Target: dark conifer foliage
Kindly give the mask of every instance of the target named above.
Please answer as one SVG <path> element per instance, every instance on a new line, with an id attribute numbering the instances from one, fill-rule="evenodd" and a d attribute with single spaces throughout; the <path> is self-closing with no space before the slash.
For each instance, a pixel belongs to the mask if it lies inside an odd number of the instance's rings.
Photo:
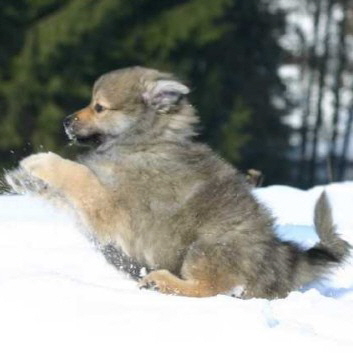
<path id="1" fill-rule="evenodd" d="M 288 110 L 285 87 L 278 76 L 278 69 L 285 55 L 279 44 L 279 39 L 285 28 L 285 14 L 271 8 L 268 0 L 132 0 L 128 1 L 118 0 L 21 0 L 17 1 L 1 0 L 1 32 L 0 131 L 0 154 L 2 167 L 12 166 L 23 156 L 43 150 L 51 150 L 67 155 L 71 153 L 61 127 L 62 117 L 88 103 L 92 84 L 99 75 L 109 70 L 132 65 L 143 65 L 174 72 L 190 84 L 192 89 L 191 98 L 203 118 L 200 139 L 209 143 L 224 157 L 244 170 L 248 168 L 259 169 L 264 173 L 265 183 L 291 183 L 288 173 L 289 167 L 287 162 L 289 127 L 282 121 Z"/>

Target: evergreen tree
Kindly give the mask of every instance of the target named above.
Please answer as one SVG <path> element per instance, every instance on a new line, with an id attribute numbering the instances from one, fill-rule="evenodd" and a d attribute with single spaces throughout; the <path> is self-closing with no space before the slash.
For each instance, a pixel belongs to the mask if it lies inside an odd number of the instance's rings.
<path id="1" fill-rule="evenodd" d="M 211 144 L 224 156 L 244 169 L 253 168 L 262 170 L 268 182 L 285 182 L 285 159 L 287 150 L 288 130 L 281 120 L 285 113 L 284 109 L 274 103 L 279 101 L 286 107 L 284 90 L 277 73 L 282 53 L 277 41 L 285 23 L 283 13 L 270 11 L 267 0 L 166 0 L 162 1 L 146 0 L 99 0 L 33 1 L 23 0 L 26 7 L 26 35 L 21 48 L 11 55 L 11 75 L 0 82 L 6 102 L 0 130 L 0 150 L 3 156 L 11 149 L 17 150 L 14 159 L 42 148 L 67 153 L 65 140 L 61 127 L 61 118 L 88 102 L 92 84 L 97 76 L 109 70 L 137 64 L 174 72 L 193 85 L 192 100 L 199 109 L 203 124 L 202 138 Z"/>

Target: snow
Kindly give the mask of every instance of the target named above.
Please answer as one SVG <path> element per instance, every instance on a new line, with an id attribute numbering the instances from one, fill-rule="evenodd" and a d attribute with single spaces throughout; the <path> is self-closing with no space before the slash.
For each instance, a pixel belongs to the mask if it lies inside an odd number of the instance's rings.
<path id="1" fill-rule="evenodd" d="M 74 220 L 36 199 L 26 196 L 0 196 L 0 352 L 77 352 L 126 351 L 131 352 L 222 351 L 234 351 L 266 349 L 276 352 L 292 350 L 351 351 L 353 346 L 353 261 L 338 269 L 327 279 L 314 283 L 304 290 L 292 292 L 287 298 L 272 301 L 261 299 L 242 300 L 223 295 L 210 298 L 189 298 L 163 295 L 156 292 L 138 289 L 136 283 L 107 263 L 103 256 L 76 228 Z M 271 208 L 277 219 L 278 231 L 282 238 L 293 239 L 305 247 L 313 245 L 317 239 L 312 226 L 313 205 L 323 186 L 304 191 L 284 186 L 272 186 L 255 190 L 255 195 Z M 333 209 L 334 218 L 343 237 L 353 243 L 353 218 L 351 214 L 353 197 L 353 181 L 339 184 L 332 184 L 326 187 Z"/>

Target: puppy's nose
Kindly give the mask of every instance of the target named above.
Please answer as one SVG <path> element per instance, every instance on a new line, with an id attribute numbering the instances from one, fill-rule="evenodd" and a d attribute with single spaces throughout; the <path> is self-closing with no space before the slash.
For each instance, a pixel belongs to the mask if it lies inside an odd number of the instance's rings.
<path id="1" fill-rule="evenodd" d="M 64 117 L 63 124 L 65 128 L 66 128 L 70 126 L 71 124 L 75 119 L 75 114 L 72 114 L 70 115 L 65 118 Z"/>

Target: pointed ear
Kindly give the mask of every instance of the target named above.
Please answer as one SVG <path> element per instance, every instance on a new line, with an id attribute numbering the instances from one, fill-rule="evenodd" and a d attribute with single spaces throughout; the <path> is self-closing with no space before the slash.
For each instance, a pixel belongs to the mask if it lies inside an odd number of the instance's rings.
<path id="1" fill-rule="evenodd" d="M 145 103 L 159 111 L 168 111 L 172 107 L 177 105 L 183 96 L 187 95 L 190 91 L 188 87 L 181 83 L 177 81 L 170 79 L 163 79 L 155 81 L 151 84 L 143 94 L 143 99 Z"/>

